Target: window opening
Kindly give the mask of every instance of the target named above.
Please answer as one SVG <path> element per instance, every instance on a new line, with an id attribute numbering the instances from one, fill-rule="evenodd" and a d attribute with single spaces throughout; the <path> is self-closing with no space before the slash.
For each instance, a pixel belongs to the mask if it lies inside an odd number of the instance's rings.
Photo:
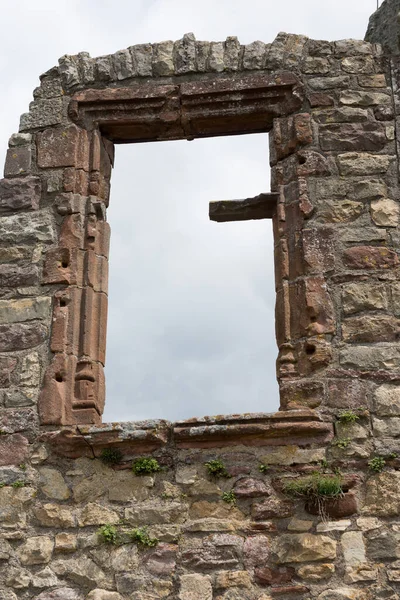
<path id="1" fill-rule="evenodd" d="M 108 219 L 112 229 L 110 257 L 109 306 L 106 371 L 107 390 L 104 422 L 153 418 L 180 419 L 203 415 L 262 411 L 271 412 L 279 409 L 279 396 L 275 372 L 277 352 L 274 327 L 275 288 L 274 283 L 272 222 L 268 220 L 216 223 L 209 220 L 208 201 L 248 197 L 270 189 L 267 134 L 248 135 L 180 141 L 117 146 Z"/>

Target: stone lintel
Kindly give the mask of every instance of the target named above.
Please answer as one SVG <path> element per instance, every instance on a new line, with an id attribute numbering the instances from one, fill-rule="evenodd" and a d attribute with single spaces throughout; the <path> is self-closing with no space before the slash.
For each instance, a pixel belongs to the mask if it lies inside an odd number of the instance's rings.
<path id="1" fill-rule="evenodd" d="M 239 221 L 272 218 L 275 211 L 279 195 L 274 193 L 262 193 L 257 196 L 241 200 L 234 200 L 212 201 L 209 204 L 209 219 L 216 222 L 222 222 Z"/>

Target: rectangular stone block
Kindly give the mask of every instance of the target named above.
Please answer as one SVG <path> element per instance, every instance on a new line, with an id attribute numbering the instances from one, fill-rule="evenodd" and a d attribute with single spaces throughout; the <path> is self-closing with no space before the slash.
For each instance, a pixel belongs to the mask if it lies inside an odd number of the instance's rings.
<path id="1" fill-rule="evenodd" d="M 37 163 L 40 168 L 75 167 L 77 169 L 89 170 L 89 145 L 87 132 L 79 129 L 76 126 L 72 125 L 64 128 L 56 128 L 48 129 L 38 134 L 37 145 Z"/>
<path id="2" fill-rule="evenodd" d="M 373 432 L 376 437 L 395 438 L 400 436 L 400 417 L 388 417 L 384 419 L 379 419 L 374 416 L 372 422 L 373 428 Z"/>
<path id="3" fill-rule="evenodd" d="M 381 315 L 369 314 L 371 315 L 351 317 L 342 321 L 342 332 L 343 340 L 348 343 L 368 343 L 396 341 L 398 338 L 398 333 L 400 329 L 400 320 L 391 315 Z"/>
<path id="4" fill-rule="evenodd" d="M 368 121 L 369 116 L 367 109 L 345 107 L 326 110 L 313 111 L 312 116 L 315 121 L 320 124 L 339 123 L 356 123 Z"/>
<path id="5" fill-rule="evenodd" d="M 8 149 L 6 157 L 4 172 L 4 177 L 9 177 L 27 174 L 31 171 L 31 150 L 30 146 L 22 146 Z"/>
<path id="6" fill-rule="evenodd" d="M 39 178 L 29 176 L 24 178 L 6 179 L 0 180 L 0 212 L 14 211 L 19 210 L 37 210 L 39 206 L 41 191 L 41 182 Z"/>
<path id="7" fill-rule="evenodd" d="M 340 364 L 347 368 L 353 368 L 361 370 L 382 370 L 390 372 L 398 371 L 400 367 L 400 346 L 391 344 L 390 346 L 352 346 L 348 348 L 344 348 L 340 353 Z"/>
<path id="8" fill-rule="evenodd" d="M 304 280 L 300 280 L 289 285 L 290 295 L 291 321 L 291 338 L 294 339 L 335 332 L 335 322 L 333 305 L 328 291 L 326 282 L 323 277 L 311 277 Z"/>
<path id="9" fill-rule="evenodd" d="M 399 258 L 395 251 L 389 249 L 383 246 L 355 246 L 343 252 L 343 261 L 346 266 L 351 269 L 359 269 L 363 270 L 367 269 L 371 270 L 378 269 L 389 269 L 395 267 L 399 264 Z"/>
<path id="10" fill-rule="evenodd" d="M 39 282 L 39 271 L 36 265 L 23 266 L 21 267 L 17 265 L 1 264 L 0 267 L 0 287 L 5 288 L 9 287 L 13 288 L 29 286 L 36 286 Z"/>
<path id="11" fill-rule="evenodd" d="M 28 321 L 36 319 L 49 319 L 51 306 L 51 297 L 39 297 L 37 298 L 28 298 L 17 300 L 0 300 L 0 322 L 5 324 Z"/>
<path id="12" fill-rule="evenodd" d="M 347 284 L 343 287 L 342 296 L 342 305 L 344 313 L 348 315 L 359 312 L 370 310 L 386 310 L 388 307 L 388 297 L 385 285 L 383 284 L 373 282 L 371 283 L 353 283 Z M 400 311 L 400 285 L 399 287 L 399 313 Z"/>
<path id="13" fill-rule="evenodd" d="M 366 151 L 379 151 L 383 149 L 387 142 L 386 134 L 384 126 L 380 123 L 367 123 L 362 124 L 356 123 L 321 125 L 319 128 L 319 137 L 322 150 L 327 151 L 355 151 L 359 150 Z"/>
<path id="14" fill-rule="evenodd" d="M 382 174 L 386 173 L 395 157 L 390 155 L 379 155 L 369 154 L 365 152 L 360 153 L 356 152 L 346 154 L 342 154 L 337 157 L 340 172 L 342 176 L 363 175 L 369 175 Z"/>
<path id="15" fill-rule="evenodd" d="M 0 239 L 3 244 L 17 245 L 20 244 L 31 244 L 39 242 L 44 243 L 52 243 L 55 239 L 55 232 L 54 223 L 48 211 L 37 211 L 29 214 L 20 214 L 0 217 Z"/>
<path id="16" fill-rule="evenodd" d="M 35 128 L 42 128 L 52 126 L 61 123 L 63 115 L 63 97 L 54 98 L 48 99 L 41 99 L 30 103 L 29 112 L 21 115 L 19 131 L 26 131 Z"/>
<path id="17" fill-rule="evenodd" d="M 17 350 L 23 350 L 36 347 L 47 339 L 48 331 L 44 325 L 34 322 L 36 323 L 18 323 L 7 325 L 0 325 L 0 352 L 5 352 Z"/>
<path id="18" fill-rule="evenodd" d="M 394 385 L 383 385 L 378 387 L 375 393 L 374 400 L 374 410 L 379 417 L 392 416 L 400 416 L 400 386 Z"/>

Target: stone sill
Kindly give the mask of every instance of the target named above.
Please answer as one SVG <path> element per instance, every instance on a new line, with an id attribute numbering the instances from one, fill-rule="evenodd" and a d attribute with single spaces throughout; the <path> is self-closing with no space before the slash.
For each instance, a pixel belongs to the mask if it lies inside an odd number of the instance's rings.
<path id="1" fill-rule="evenodd" d="M 120 448 L 125 455 L 151 452 L 167 445 L 179 448 L 197 448 L 235 446 L 239 445 L 252 446 L 277 446 L 294 445 L 303 446 L 324 445 L 333 438 L 333 427 L 331 423 L 323 422 L 318 414 L 311 410 L 294 410 L 274 413 L 250 413 L 197 418 L 172 423 L 165 420 L 152 420 L 94 425 L 82 425 L 78 427 L 65 427 L 59 430 L 44 432 L 41 436 L 41 441 L 50 445 L 56 454 L 72 458 L 83 456 L 99 456 L 103 448 L 110 447 Z"/>

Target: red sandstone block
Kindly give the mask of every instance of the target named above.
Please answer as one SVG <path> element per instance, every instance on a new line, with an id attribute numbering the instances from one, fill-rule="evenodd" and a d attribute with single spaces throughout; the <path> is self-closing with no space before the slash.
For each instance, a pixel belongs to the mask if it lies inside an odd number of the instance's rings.
<path id="1" fill-rule="evenodd" d="M 40 168 L 75 167 L 77 169 L 89 170 L 89 146 L 87 132 L 79 129 L 74 125 L 63 128 L 54 128 L 48 129 L 38 134 L 37 145 L 37 163 Z"/>
<path id="2" fill-rule="evenodd" d="M 385 247 L 371 246 L 357 246 L 348 249 L 344 252 L 343 259 L 346 266 L 352 269 L 366 269 L 370 270 L 375 269 L 389 269 L 399 265 L 399 259 L 396 252 Z"/>
<path id="3" fill-rule="evenodd" d="M 17 433 L 12 435 L 4 435 L 0 436 L 0 466 L 17 465 L 24 464 L 28 457 L 28 440 L 22 434 Z"/>
<path id="4" fill-rule="evenodd" d="M 31 148 L 27 146 L 23 146 L 19 147 L 15 147 L 8 149 L 6 157 L 4 172 L 4 177 L 12 177 L 12 176 L 28 174 L 31 169 Z"/>
<path id="5" fill-rule="evenodd" d="M 294 339 L 303 337 L 330 333 L 334 333 L 335 327 L 334 308 L 328 291 L 326 282 L 323 277 L 312 277 L 289 284 L 290 296 L 291 322 L 291 338 Z"/>

